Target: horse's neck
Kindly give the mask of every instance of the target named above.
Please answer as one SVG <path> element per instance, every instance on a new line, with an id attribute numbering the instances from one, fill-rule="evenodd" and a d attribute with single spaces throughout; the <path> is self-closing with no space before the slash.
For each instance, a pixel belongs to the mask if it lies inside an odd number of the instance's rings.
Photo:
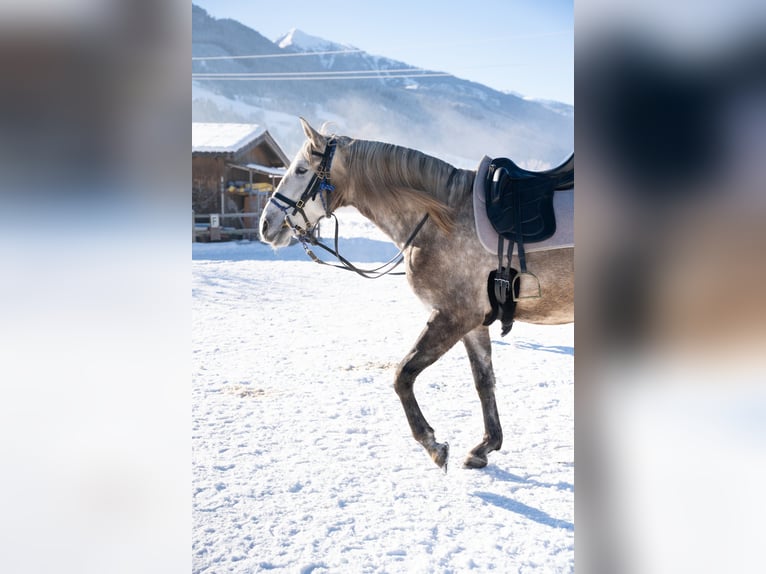
<path id="1" fill-rule="evenodd" d="M 392 189 L 407 189 L 430 196 L 449 205 L 458 178 L 453 182 L 452 172 L 464 172 L 440 160 L 406 148 L 394 147 L 393 151 L 389 148 L 384 155 L 374 154 L 367 157 L 368 165 L 374 165 L 374 162 L 386 162 L 391 160 L 386 154 L 397 154 L 410 153 L 408 160 L 413 163 L 432 162 L 433 171 L 420 172 L 420 177 L 414 177 L 410 174 L 399 179 L 390 170 L 386 174 L 386 180 L 370 189 L 351 194 L 347 198 L 347 204 L 353 206 L 400 246 L 406 242 L 426 212 L 419 209 L 404 209 L 395 202 L 385 197 L 386 193 Z M 374 198 L 370 197 L 371 193 L 381 194 Z"/>
<path id="2" fill-rule="evenodd" d="M 425 214 L 403 213 L 397 212 L 393 209 L 382 207 L 371 208 L 363 203 L 355 204 L 352 201 L 351 205 L 356 208 L 363 215 L 371 221 L 400 247 L 405 243 L 420 219 Z"/>

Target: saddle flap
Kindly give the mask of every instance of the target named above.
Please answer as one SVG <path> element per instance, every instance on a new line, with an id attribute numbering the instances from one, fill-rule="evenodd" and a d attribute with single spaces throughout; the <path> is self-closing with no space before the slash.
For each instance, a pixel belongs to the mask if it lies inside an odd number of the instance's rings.
<path id="1" fill-rule="evenodd" d="M 485 187 L 487 216 L 498 233 L 507 239 L 519 240 L 532 243 L 542 241 L 551 237 L 556 231 L 555 213 L 553 207 L 553 198 L 556 190 L 571 189 L 574 185 L 574 155 L 572 154 L 562 165 L 546 171 L 536 172 L 523 169 L 507 158 L 496 158 L 490 163 Z"/>
<path id="2" fill-rule="evenodd" d="M 491 181 L 487 187 L 487 211 L 489 219 L 499 234 L 508 239 L 518 240 L 520 231 L 523 241 L 532 243 L 542 241 L 552 236 L 556 230 L 556 223 L 553 202 L 555 187 L 548 180 L 526 176 L 514 177 L 505 166 L 494 165 L 495 169 L 490 166 Z"/>

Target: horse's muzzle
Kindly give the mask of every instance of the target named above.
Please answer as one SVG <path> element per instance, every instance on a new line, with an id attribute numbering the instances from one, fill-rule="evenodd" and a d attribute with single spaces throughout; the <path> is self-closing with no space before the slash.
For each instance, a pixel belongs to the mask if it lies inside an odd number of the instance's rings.
<path id="1" fill-rule="evenodd" d="M 260 227 L 260 239 L 276 248 L 287 246 L 290 242 L 291 230 L 284 222 L 284 216 L 279 212 L 276 217 L 269 217 L 265 212 L 261 218 Z"/>

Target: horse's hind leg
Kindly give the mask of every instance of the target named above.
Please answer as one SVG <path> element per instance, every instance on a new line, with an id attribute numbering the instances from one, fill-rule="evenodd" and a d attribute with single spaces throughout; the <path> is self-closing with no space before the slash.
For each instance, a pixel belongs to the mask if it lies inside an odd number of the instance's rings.
<path id="1" fill-rule="evenodd" d="M 491 343 L 488 327 L 478 327 L 464 336 L 463 340 L 471 366 L 476 388 L 480 399 L 484 421 L 485 432 L 482 442 L 472 449 L 464 463 L 464 467 L 475 468 L 481 468 L 487 465 L 487 453 L 501 448 L 503 437 L 494 392 L 495 380 L 491 357 Z"/>
<path id="2" fill-rule="evenodd" d="M 455 344 L 466 331 L 455 320 L 438 311 L 434 311 L 414 346 L 398 367 L 395 382 L 395 390 L 400 399 L 414 438 L 424 447 L 437 465 L 441 468 L 446 468 L 449 451 L 448 443 L 436 443 L 434 432 L 425 418 L 415 398 L 413 387 L 416 377 L 426 368 L 432 364 Z"/>

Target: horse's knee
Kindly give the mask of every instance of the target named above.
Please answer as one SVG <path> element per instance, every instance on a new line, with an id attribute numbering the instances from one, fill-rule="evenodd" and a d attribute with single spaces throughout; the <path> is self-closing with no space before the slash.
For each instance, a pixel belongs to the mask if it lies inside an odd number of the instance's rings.
<path id="1" fill-rule="evenodd" d="M 398 366 L 395 377 L 394 386 L 397 395 L 401 396 L 410 393 L 412 390 L 415 379 L 419 373 L 410 360 L 405 360 Z"/>
<path id="2" fill-rule="evenodd" d="M 400 397 L 411 394 L 413 387 L 414 379 L 410 377 L 406 376 L 402 376 L 398 371 L 394 383 L 394 389 L 397 395 Z"/>

